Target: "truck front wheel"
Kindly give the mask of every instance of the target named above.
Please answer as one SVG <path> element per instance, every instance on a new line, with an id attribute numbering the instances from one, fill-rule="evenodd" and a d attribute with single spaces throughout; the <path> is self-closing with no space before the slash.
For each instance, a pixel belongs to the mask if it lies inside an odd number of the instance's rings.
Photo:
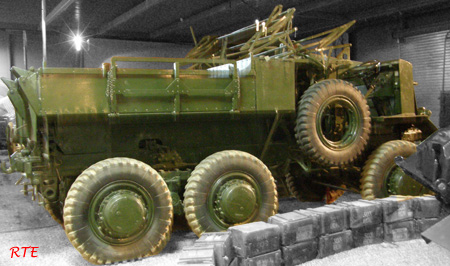
<path id="1" fill-rule="evenodd" d="M 265 165 L 256 157 L 245 152 L 232 150 L 214 153 L 198 164 L 189 178 L 184 195 L 184 210 L 187 221 L 192 230 L 196 235 L 200 236 L 205 232 L 225 231 L 229 226 L 257 221 L 265 221 L 277 212 L 278 206 L 277 190 L 271 173 Z"/>
<path id="2" fill-rule="evenodd" d="M 44 201 L 44 207 L 48 212 L 53 219 L 54 220 L 59 224 L 64 227 L 63 217 L 62 212 L 62 208 L 59 201 L 55 202 L 51 202 L 46 199 Z"/>
<path id="3" fill-rule="evenodd" d="M 170 238 L 173 216 L 172 202 L 169 190 L 163 179 L 153 168 L 137 160 L 126 158 L 113 158 L 101 161 L 93 165 L 86 170 L 75 180 L 68 193 L 64 208 L 64 218 L 65 232 L 72 244 L 88 262 L 95 264 L 104 264 L 139 258 L 157 254 L 162 250 Z"/>
<path id="4" fill-rule="evenodd" d="M 361 194 L 363 199 L 371 200 L 377 198 L 383 198 L 392 195 L 407 195 L 416 196 L 431 193 L 427 189 L 407 175 L 396 165 L 394 159 L 398 156 L 408 157 L 416 152 L 416 145 L 412 142 L 400 140 L 393 140 L 385 143 L 374 151 L 366 162 L 363 169 L 361 181 Z"/>

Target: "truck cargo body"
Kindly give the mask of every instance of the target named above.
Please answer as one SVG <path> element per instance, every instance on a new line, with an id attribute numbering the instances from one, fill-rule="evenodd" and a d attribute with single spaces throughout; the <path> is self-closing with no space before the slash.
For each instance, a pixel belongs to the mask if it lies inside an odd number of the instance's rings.
<path id="1" fill-rule="evenodd" d="M 18 114 L 18 127 L 22 145 L 26 143 L 26 139 L 34 140 L 45 135 L 44 127 L 48 132 L 49 151 L 53 159 L 58 161 L 59 174 L 63 176 L 75 176 L 92 164 L 106 158 L 122 156 L 139 159 L 151 165 L 157 165 L 165 160 L 161 156 L 169 150 L 176 151 L 186 164 L 196 164 L 208 155 L 221 150 L 234 149 L 246 151 L 260 157 L 275 116 L 294 117 L 295 111 L 294 61 L 288 60 L 254 60 L 244 75 L 233 71 L 236 61 L 222 61 L 232 70 L 195 70 L 181 69 L 180 65 L 200 60 L 152 58 L 112 58 L 113 65 L 118 61 L 173 62 L 174 68 L 161 70 L 112 67 L 107 74 L 107 69 L 64 69 L 44 68 L 20 77 L 17 92 L 27 100 L 11 98 L 16 109 L 25 111 Z M 267 161 L 285 161 L 286 155 L 268 152 Z M 287 145 L 285 139 L 277 145 Z M 161 165 L 160 169 L 173 170 Z M 25 121 L 31 121 L 31 128 Z"/>

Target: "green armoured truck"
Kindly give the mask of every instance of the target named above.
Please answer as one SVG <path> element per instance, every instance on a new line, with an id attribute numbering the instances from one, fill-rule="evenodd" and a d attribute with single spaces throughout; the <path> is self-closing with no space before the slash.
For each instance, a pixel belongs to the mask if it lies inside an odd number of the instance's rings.
<path id="1" fill-rule="evenodd" d="M 48 210 L 54 219 L 62 224 L 70 241 L 87 261 L 98 264 L 126 260 L 156 254 L 162 250 L 170 237 L 174 215 L 184 215 L 191 229 L 199 236 L 204 232 L 226 230 L 229 226 L 266 219 L 278 211 L 278 193 L 289 191 L 302 199 L 323 198 L 327 188 L 351 189 L 360 191 L 365 199 L 401 193 L 420 194 L 423 190 L 389 162 L 389 156 L 408 156 L 415 147 L 414 143 L 431 134 L 437 128 L 430 122 L 427 110 L 416 107 L 411 64 L 402 60 L 360 63 L 349 59 L 349 45 L 330 46 L 353 22 L 318 36 L 294 42 L 288 37 L 296 30 L 291 24 L 293 9 L 283 12 L 274 12 L 262 26 L 254 25 L 222 37 L 207 38 L 199 42 L 186 58 L 114 57 L 99 69 L 67 68 L 12 69 L 15 80 L 2 79 L 9 88 L 8 95 L 16 110 L 16 123 L 8 126 L 9 167 L 2 163 L 3 171 L 23 173 L 18 183 Z M 152 69 L 141 66 L 150 63 L 171 63 L 172 69 Z M 328 52 L 340 50 L 335 58 Z"/>

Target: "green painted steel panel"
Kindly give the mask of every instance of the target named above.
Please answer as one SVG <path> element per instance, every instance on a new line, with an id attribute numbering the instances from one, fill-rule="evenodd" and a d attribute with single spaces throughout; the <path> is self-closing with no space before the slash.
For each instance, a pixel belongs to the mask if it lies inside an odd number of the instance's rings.
<path id="1" fill-rule="evenodd" d="M 257 76 L 256 83 L 256 89 L 257 111 L 259 112 L 276 111 L 274 110 L 282 111 L 295 112 L 295 64 L 293 60 L 266 60 L 263 58 L 255 59 Z"/>
<path id="2" fill-rule="evenodd" d="M 18 78 L 19 86 L 18 91 L 19 89 L 19 94 L 24 98 L 23 100 L 33 109 L 36 114 L 40 114 L 41 112 L 41 103 L 39 99 L 40 93 L 40 89 L 38 81 L 39 77 L 39 74 L 35 72 L 29 72 L 29 74 L 25 76 L 22 76 Z"/>
<path id="3" fill-rule="evenodd" d="M 61 114 L 80 114 L 99 114 L 109 112 L 109 107 L 108 100 L 106 96 L 107 79 L 102 76 L 101 68 L 95 71 L 93 70 L 89 73 L 56 73 L 42 74 L 40 81 L 42 110 L 46 115 Z"/>
<path id="4" fill-rule="evenodd" d="M 413 82 L 414 84 L 413 73 L 413 67 L 411 63 L 407 61 L 399 59 L 399 68 L 401 99 L 401 113 L 405 114 L 407 113 L 412 114 L 416 114 L 416 104 L 414 87 Z"/>
<path id="5" fill-rule="evenodd" d="M 255 75 L 248 75 L 239 79 L 240 87 L 240 111 L 243 112 L 255 112 L 256 110 L 256 79 Z"/>
<path id="6" fill-rule="evenodd" d="M 136 74 L 120 75 L 120 70 L 118 70 L 117 79 L 116 79 L 114 88 L 117 99 L 117 113 L 138 113 L 149 112 L 158 113 L 171 112 L 173 109 L 173 98 L 171 94 L 166 91 L 166 89 L 173 81 L 170 75 L 165 76 L 155 75 L 140 75 Z"/>
<path id="7" fill-rule="evenodd" d="M 50 123 L 54 124 L 54 141 L 63 153 L 64 154 L 81 154 L 106 153 L 110 144 L 107 142 L 111 139 L 108 138 L 109 130 L 108 119 L 106 115 L 79 115 L 65 115 L 49 116 L 48 119 Z"/>
<path id="8" fill-rule="evenodd" d="M 16 81 L 11 81 L 7 83 L 9 89 L 7 93 L 8 96 L 15 109 L 16 115 L 17 116 L 21 117 L 25 117 L 26 109 L 25 111 L 25 106 L 24 102 L 19 93 L 18 85 Z"/>
<path id="9" fill-rule="evenodd" d="M 233 84 L 233 79 L 221 78 L 209 78 L 204 76 L 184 75 L 180 75 L 180 79 L 175 79 L 170 76 L 126 75 L 121 75 L 118 73 L 115 88 L 117 95 L 117 107 L 118 113 L 171 113 L 175 112 L 176 105 L 179 104 L 179 112 L 197 112 L 230 111 L 232 108 L 233 86 L 237 87 L 238 84 Z M 179 103 L 176 102 L 177 95 L 179 95 Z"/>

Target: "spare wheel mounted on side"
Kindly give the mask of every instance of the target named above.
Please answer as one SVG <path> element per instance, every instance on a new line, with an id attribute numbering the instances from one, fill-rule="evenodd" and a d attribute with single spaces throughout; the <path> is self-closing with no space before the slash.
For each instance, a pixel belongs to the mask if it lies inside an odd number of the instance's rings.
<path id="1" fill-rule="evenodd" d="M 370 112 L 366 100 L 359 90 L 350 83 L 342 80 L 329 79 L 319 82 L 311 86 L 303 95 L 299 103 L 295 130 L 297 141 L 304 153 L 310 158 L 323 165 L 344 165 L 353 162 L 361 154 L 368 142 L 371 127 L 370 120 Z"/>

